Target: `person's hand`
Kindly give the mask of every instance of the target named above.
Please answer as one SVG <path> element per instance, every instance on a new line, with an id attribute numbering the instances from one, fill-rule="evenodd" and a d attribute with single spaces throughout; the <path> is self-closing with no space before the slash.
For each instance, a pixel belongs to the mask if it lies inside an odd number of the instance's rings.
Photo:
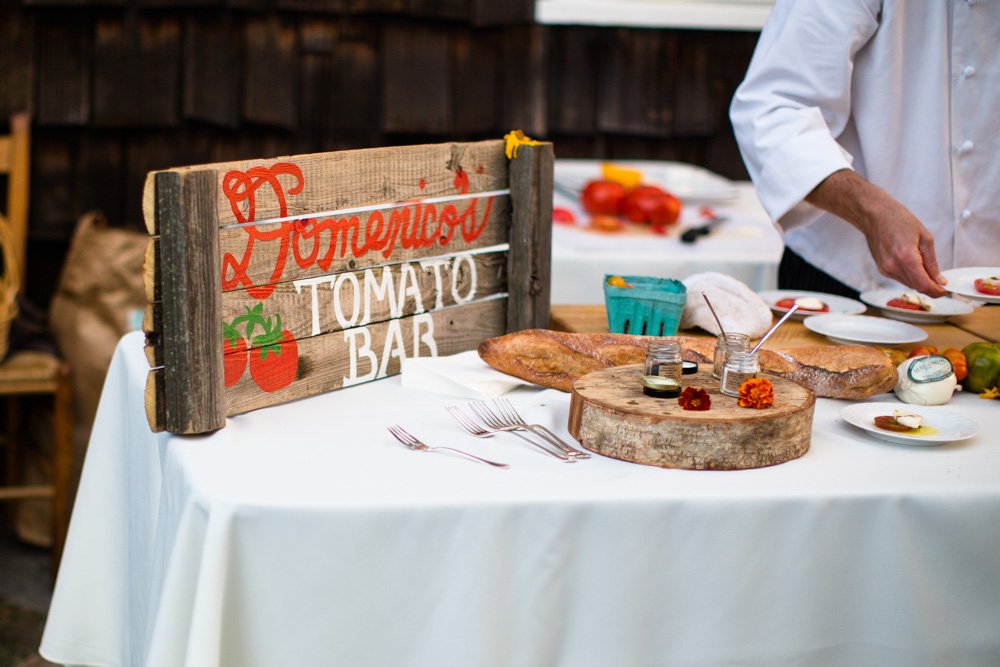
<path id="1" fill-rule="evenodd" d="M 931 297 L 943 296 L 947 293 L 943 286 L 946 282 L 939 269 L 936 257 L 933 237 L 923 224 L 904 206 L 885 192 L 866 181 L 851 170 L 843 170 L 830 175 L 807 197 L 808 201 L 843 218 L 864 234 L 873 258 L 882 274 Z"/>
<path id="2" fill-rule="evenodd" d="M 865 235 L 869 248 L 879 270 L 882 274 L 931 297 L 945 296 L 946 291 L 943 287 L 946 282 L 939 269 L 936 258 L 933 237 L 923 224 L 907 209 L 896 201 L 879 201 L 873 214 L 866 220 L 867 224 L 855 224 Z"/>

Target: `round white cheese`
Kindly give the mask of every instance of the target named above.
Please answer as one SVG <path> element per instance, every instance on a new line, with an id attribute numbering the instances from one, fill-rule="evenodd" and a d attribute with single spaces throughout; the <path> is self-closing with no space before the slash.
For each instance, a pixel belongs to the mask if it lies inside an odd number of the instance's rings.
<path id="1" fill-rule="evenodd" d="M 953 370 L 941 372 L 935 369 L 945 369 L 944 363 L 950 370 L 950 361 L 937 355 L 908 358 L 897 367 L 897 382 L 893 390 L 898 398 L 908 404 L 929 406 L 945 404 L 950 401 L 957 385 L 957 381 Z"/>

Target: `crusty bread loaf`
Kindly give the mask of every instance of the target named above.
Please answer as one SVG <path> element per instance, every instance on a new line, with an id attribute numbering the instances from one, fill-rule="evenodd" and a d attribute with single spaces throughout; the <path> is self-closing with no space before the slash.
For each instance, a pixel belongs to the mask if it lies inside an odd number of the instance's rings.
<path id="1" fill-rule="evenodd" d="M 479 345 L 478 352 L 481 358 L 495 369 L 542 386 L 570 391 L 574 380 L 592 371 L 618 365 L 643 363 L 647 346 L 661 338 L 620 334 L 574 334 L 541 329 L 532 329 L 489 339 Z M 830 346 L 790 347 L 784 350 L 761 349 L 760 357 L 761 367 L 765 371 L 794 381 L 812 390 L 818 397 L 858 399 L 891 390 L 896 380 L 896 370 L 887 356 L 874 348 L 859 346 Z M 684 352 L 684 359 L 711 364 L 715 343 L 715 338 L 691 337 L 678 337 Z"/>

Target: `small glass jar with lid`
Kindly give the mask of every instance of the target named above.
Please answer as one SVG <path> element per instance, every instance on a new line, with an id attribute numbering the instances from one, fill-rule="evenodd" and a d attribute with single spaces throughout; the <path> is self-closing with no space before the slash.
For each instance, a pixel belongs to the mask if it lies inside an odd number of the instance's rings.
<path id="1" fill-rule="evenodd" d="M 681 347 L 679 341 L 672 339 L 650 344 L 647 349 L 642 380 L 644 394 L 659 398 L 677 397 L 680 393 L 682 369 Z"/>
<path id="2" fill-rule="evenodd" d="M 726 359 L 730 351 L 746 351 L 749 346 L 749 335 L 742 333 L 728 332 L 717 338 L 713 361 L 713 377 L 717 379 L 721 378 Z"/>
<path id="3" fill-rule="evenodd" d="M 733 397 L 739 397 L 739 387 L 747 380 L 757 376 L 760 370 L 758 354 L 743 349 L 743 351 L 731 351 L 728 355 L 723 369 L 720 387 L 721 393 Z"/>

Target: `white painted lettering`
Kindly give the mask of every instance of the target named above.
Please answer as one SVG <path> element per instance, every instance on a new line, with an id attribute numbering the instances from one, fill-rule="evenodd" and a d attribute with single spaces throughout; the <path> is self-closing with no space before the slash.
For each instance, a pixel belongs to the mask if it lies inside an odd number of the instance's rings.
<path id="1" fill-rule="evenodd" d="M 410 263 L 405 263 L 401 265 L 399 292 L 398 302 L 401 308 L 407 301 L 407 297 L 412 296 L 414 301 L 414 313 L 421 313 L 425 311 L 422 302 L 422 296 L 420 292 L 420 288 L 415 270 Z"/>
<path id="2" fill-rule="evenodd" d="M 434 271 L 435 281 L 435 287 L 436 297 L 434 309 L 437 310 L 443 308 L 443 289 L 441 271 L 441 267 L 447 265 L 448 259 L 437 259 L 435 260 L 426 260 L 420 262 L 421 268 L 426 271 L 430 269 Z"/>
<path id="3" fill-rule="evenodd" d="M 357 277 L 354 273 L 341 273 L 336 278 L 336 282 L 333 288 L 333 303 L 334 313 L 339 325 L 344 329 L 350 328 L 356 325 L 360 316 L 361 302 L 361 293 Z M 343 310 L 341 297 L 345 282 L 350 282 L 353 300 L 352 311 L 350 318 L 346 317 Z"/>
<path id="4" fill-rule="evenodd" d="M 360 327 L 343 331 L 344 337 L 349 346 L 349 375 L 343 378 L 342 386 L 347 387 L 373 380 L 377 377 L 378 368 L 378 360 L 375 354 L 371 349 L 371 334 L 367 327 Z M 360 354 L 368 359 L 370 369 L 364 376 L 358 375 L 358 358 Z M 362 339 L 359 347 L 358 338 Z"/>
<path id="5" fill-rule="evenodd" d="M 475 296 L 477 288 L 477 275 L 475 263 L 471 254 L 465 253 L 456 256 L 452 265 L 451 276 L 451 289 L 453 298 L 457 304 L 463 304 L 472 300 Z M 462 297 L 459 293 L 459 285 L 461 273 L 461 263 L 467 263 L 469 275 L 469 288 L 467 294 Z"/>
<path id="6" fill-rule="evenodd" d="M 401 331 L 400 320 L 394 319 L 387 322 L 387 326 L 386 335 L 378 377 L 385 377 L 388 373 L 388 366 L 392 357 L 395 357 L 401 361 L 405 356 L 405 348 Z"/>
<path id="7" fill-rule="evenodd" d="M 364 273 L 365 291 L 365 314 L 361 324 L 368 324 L 371 320 L 371 306 L 373 298 L 380 304 L 388 299 L 389 316 L 394 318 L 400 316 L 402 307 L 397 303 L 396 295 L 392 283 L 392 268 L 388 267 L 382 267 L 381 282 L 376 280 L 372 269 L 366 269 Z"/>
<path id="8" fill-rule="evenodd" d="M 434 338 L 434 321 L 432 316 L 428 313 L 423 313 L 413 317 L 413 358 L 420 357 L 420 346 L 421 342 L 427 347 L 429 354 L 424 356 L 436 357 L 438 353 L 435 339 Z M 421 333 L 422 325 L 425 331 Z"/>
<path id="9" fill-rule="evenodd" d="M 317 335 L 321 332 L 317 289 L 319 285 L 325 282 L 333 286 L 334 276 L 320 276 L 320 277 L 301 279 L 293 282 L 296 292 L 300 294 L 303 287 L 310 287 L 311 311 L 311 320 L 312 324 L 311 335 Z"/>

